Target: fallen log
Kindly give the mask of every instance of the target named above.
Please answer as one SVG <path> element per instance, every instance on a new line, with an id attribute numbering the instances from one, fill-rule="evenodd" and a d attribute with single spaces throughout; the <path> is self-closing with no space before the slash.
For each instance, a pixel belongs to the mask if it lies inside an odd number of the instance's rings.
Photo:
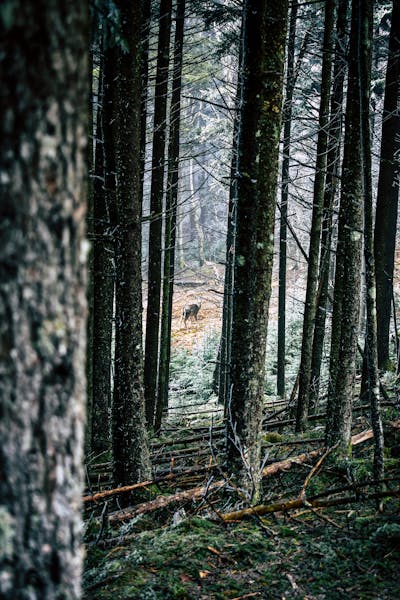
<path id="1" fill-rule="evenodd" d="M 83 503 L 97 502 L 109 499 L 111 497 L 126 493 L 150 486 L 170 481 L 199 473 L 200 474 L 211 470 L 217 465 L 212 464 L 205 467 L 190 469 L 185 469 L 181 471 L 174 472 L 170 472 L 164 475 L 157 477 L 152 480 L 149 480 L 130 485 L 107 490 L 83 497 Z"/>
<path id="2" fill-rule="evenodd" d="M 307 500 L 301 497 L 289 501 L 279 502 L 268 505 L 260 505 L 228 513 L 221 514 L 220 517 L 225 522 L 234 522 L 249 516 L 260 516 L 277 512 L 283 512 L 303 507 L 314 508 L 324 508 L 346 504 L 360 501 L 358 494 L 344 497 L 315 500 L 311 499 Z M 379 499 L 393 496 L 400 497 L 400 487 L 397 488 L 363 495 L 362 499 L 365 500 Z"/>
<path id="3" fill-rule="evenodd" d="M 266 478 L 275 474 L 279 472 L 286 471 L 290 469 L 295 465 L 302 464 L 308 460 L 312 459 L 319 456 L 323 453 L 324 449 L 319 449 L 283 460 L 272 464 L 268 466 L 263 469 L 261 474 L 262 478 Z"/>
<path id="4" fill-rule="evenodd" d="M 208 492 L 217 490 L 225 486 L 226 480 L 219 480 L 208 485 L 202 486 L 174 494 L 170 496 L 161 496 L 149 502 L 144 503 L 118 511 L 113 512 L 109 516 L 109 521 L 110 525 L 114 525 L 122 521 L 134 518 L 142 514 L 151 512 L 177 502 L 184 502 L 187 500 L 197 500 L 203 498 Z M 301 464 L 322 454 L 323 449 L 319 449 L 311 452 L 277 462 L 263 469 L 262 474 L 262 479 L 271 476 L 279 472 L 288 470 L 295 465 Z"/>
<path id="5" fill-rule="evenodd" d="M 110 513 L 109 518 L 110 525 L 116 525 L 122 521 L 128 520 L 140 515 L 154 511 L 174 503 L 179 503 L 194 500 L 202 499 L 208 493 L 221 489 L 226 485 L 227 481 L 222 479 L 203 486 L 184 491 L 168 496 L 161 496 L 151 501 Z M 295 465 L 303 464 L 308 460 L 321 456 L 325 451 L 324 447 L 316 450 L 293 457 L 271 464 L 263 469 L 261 475 L 263 479 L 272 476 L 277 473 L 288 470 Z M 372 429 L 360 433 L 351 438 L 352 445 L 357 445 L 372 438 L 373 434 Z M 305 503 L 301 499 L 299 507 Z M 295 502 L 298 500 L 288 502 Z"/>
<path id="6" fill-rule="evenodd" d="M 210 492 L 214 492 L 223 488 L 226 484 L 226 480 L 220 480 L 213 483 L 195 488 L 168 496 L 161 496 L 152 501 L 139 504 L 133 507 L 129 507 L 125 509 L 111 513 L 109 516 L 109 525 L 118 525 L 121 521 L 130 520 L 142 514 L 147 514 L 154 511 L 168 506 L 174 503 L 181 503 L 187 501 L 192 501 L 201 499 Z"/>
<path id="7" fill-rule="evenodd" d="M 140 489 L 163 482 L 168 481 L 175 479 L 178 475 L 171 473 L 163 477 L 145 481 L 134 484 L 100 492 L 92 495 L 88 495 L 83 497 L 83 503 L 95 502 L 107 499 L 113 496 L 134 491 Z"/>

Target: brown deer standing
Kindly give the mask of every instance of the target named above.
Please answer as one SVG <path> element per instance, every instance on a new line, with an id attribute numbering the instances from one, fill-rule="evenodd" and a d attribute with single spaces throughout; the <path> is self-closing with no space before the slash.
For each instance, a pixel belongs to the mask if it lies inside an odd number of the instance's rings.
<path id="1" fill-rule="evenodd" d="M 182 315 L 182 319 L 180 319 L 184 321 L 185 328 L 187 328 L 187 322 L 190 316 L 192 321 L 193 321 L 193 317 L 197 322 L 197 316 L 199 311 L 201 307 L 201 303 L 198 304 L 194 304 L 188 305 L 183 308 Z"/>

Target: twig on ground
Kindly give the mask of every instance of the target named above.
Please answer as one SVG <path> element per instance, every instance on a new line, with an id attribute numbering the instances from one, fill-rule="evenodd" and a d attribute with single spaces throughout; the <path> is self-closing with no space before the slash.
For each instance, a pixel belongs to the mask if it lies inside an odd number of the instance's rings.
<path id="1" fill-rule="evenodd" d="M 337 443 L 334 447 L 328 448 L 313 467 L 306 478 L 299 496 L 306 505 L 306 490 L 313 476 L 318 472 L 322 465 L 324 461 L 329 455 L 337 446 Z"/>
<path id="2" fill-rule="evenodd" d="M 343 529 L 343 526 L 342 526 L 337 523 L 332 519 L 320 512 L 323 509 L 319 509 L 311 508 L 311 512 L 317 516 L 317 517 L 339 529 Z"/>

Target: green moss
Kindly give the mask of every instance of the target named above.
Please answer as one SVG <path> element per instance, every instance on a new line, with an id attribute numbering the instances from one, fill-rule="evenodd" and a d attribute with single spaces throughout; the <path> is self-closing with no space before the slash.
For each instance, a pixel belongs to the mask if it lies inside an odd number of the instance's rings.
<path id="1" fill-rule="evenodd" d="M 280 531 L 279 532 L 281 537 L 294 537 L 297 535 L 296 531 L 292 528 L 285 525 L 284 525 L 280 527 Z"/>
<path id="2" fill-rule="evenodd" d="M 262 436 L 262 440 L 265 442 L 273 443 L 282 442 L 283 438 L 284 437 L 280 434 L 276 432 L 268 432 Z"/>

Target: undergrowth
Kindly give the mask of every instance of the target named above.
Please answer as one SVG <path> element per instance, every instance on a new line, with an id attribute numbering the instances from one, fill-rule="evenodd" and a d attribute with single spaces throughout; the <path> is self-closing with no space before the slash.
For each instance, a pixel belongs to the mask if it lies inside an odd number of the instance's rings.
<path id="1" fill-rule="evenodd" d="M 375 512 L 375 507 L 366 505 L 356 509 L 332 510 L 324 513 L 305 511 L 297 516 L 287 517 L 281 514 L 273 519 L 252 520 L 225 525 L 197 517 L 186 518 L 177 525 L 137 533 L 134 539 L 104 550 L 92 545 L 88 550 L 85 577 L 85 596 L 86 600 L 145 599 L 215 598 L 219 599 L 247 597 L 270 598 L 310 598 L 340 600 L 344 598 L 376 598 L 391 599 L 400 597 L 400 583 L 398 579 L 398 562 L 400 558 L 400 525 L 398 519 L 398 504 L 389 500 L 384 516 Z"/>

